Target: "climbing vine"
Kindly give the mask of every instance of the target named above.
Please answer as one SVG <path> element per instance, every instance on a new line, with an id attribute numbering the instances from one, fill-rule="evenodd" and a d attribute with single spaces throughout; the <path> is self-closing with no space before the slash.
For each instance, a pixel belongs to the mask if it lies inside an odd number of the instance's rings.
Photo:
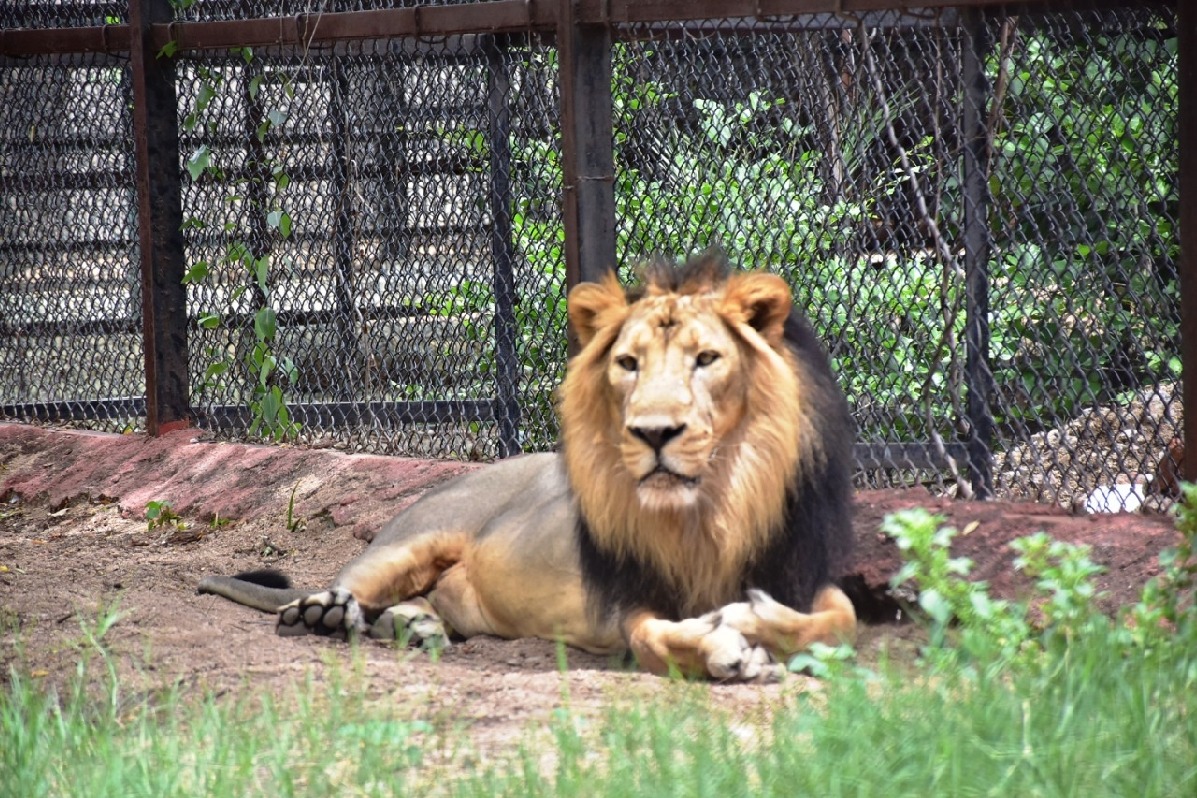
<path id="1" fill-rule="evenodd" d="M 231 270 L 242 277 L 227 299 L 227 308 L 200 312 L 197 323 L 203 330 L 215 330 L 240 323 L 251 338 L 246 352 L 239 357 L 225 348 L 210 345 L 203 351 L 207 362 L 203 374 L 203 387 L 212 387 L 234 378 L 240 365 L 248 387 L 247 404 L 251 418 L 249 433 L 281 441 L 295 436 L 302 426 L 291 418 L 286 392 L 295 386 L 299 373 L 293 361 L 278 350 L 279 322 L 272 270 L 272 242 L 292 236 L 293 221 L 284 204 L 290 180 L 281 154 L 265 146 L 269 134 L 287 122 L 289 102 L 294 98 L 294 84 L 288 75 L 270 72 L 269 79 L 277 81 L 283 91 L 271 93 L 273 108 L 259 102 L 268 73 L 256 67 L 254 49 L 246 47 L 232 51 L 240 60 L 240 70 L 227 71 L 201 63 L 194 68 L 198 84 L 194 107 L 181 120 L 181 132 L 216 137 L 222 96 L 235 89 L 243 89 L 245 101 L 257 111 L 249 117 L 256 121 L 242 166 L 233 175 L 207 141 L 198 145 L 187 155 L 184 165 L 193 183 L 211 181 L 225 189 L 219 200 L 228 206 L 246 211 L 240 218 L 214 222 L 204 216 L 204 206 L 184 218 L 183 230 L 195 235 L 207 232 L 222 243 L 214 255 L 193 259 L 183 278 L 184 285 L 201 285 L 216 271 Z M 252 312 L 252 324 L 227 312 L 247 298 Z M 158 55 L 172 58 L 178 51 L 177 42 L 169 42 Z M 227 76 L 243 70 L 251 73 L 247 82 L 227 80 Z M 195 0 L 175 0 L 176 10 L 187 9 Z"/>

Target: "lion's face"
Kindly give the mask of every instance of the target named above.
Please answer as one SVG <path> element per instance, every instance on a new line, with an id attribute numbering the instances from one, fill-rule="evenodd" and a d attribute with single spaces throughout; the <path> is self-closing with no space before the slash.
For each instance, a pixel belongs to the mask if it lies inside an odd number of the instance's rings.
<path id="1" fill-rule="evenodd" d="M 740 344 L 718 312 L 715 296 L 671 295 L 644 298 L 631 306 L 630 312 L 608 354 L 606 368 L 610 400 L 616 405 L 618 417 L 618 446 L 624 468 L 635 483 L 641 505 L 652 508 L 681 507 L 695 502 L 700 493 L 703 481 L 711 476 L 712 462 L 719 456 L 720 444 L 738 427 L 744 410 L 746 387 L 742 374 Z"/>
<path id="2" fill-rule="evenodd" d="M 739 274 L 720 282 L 700 282 L 673 287 L 650 284 L 631 302 L 613 276 L 603 283 L 579 285 L 570 296 L 571 321 L 584 347 L 571 364 L 562 395 L 563 437 L 575 487 L 586 503 L 617 494 L 648 511 L 700 510 L 703 497 L 718 504 L 727 492 L 775 491 L 764 484 L 790 477 L 792 470 L 772 475 L 753 474 L 769 460 L 797 461 L 796 398 L 799 392 L 782 342 L 784 323 L 792 305 L 788 288 L 780 278 L 765 274 Z"/>

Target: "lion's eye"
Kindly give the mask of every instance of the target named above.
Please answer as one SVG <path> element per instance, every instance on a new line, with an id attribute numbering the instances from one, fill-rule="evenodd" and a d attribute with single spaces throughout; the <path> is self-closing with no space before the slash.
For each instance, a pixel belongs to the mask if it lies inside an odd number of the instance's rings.
<path id="1" fill-rule="evenodd" d="M 631 372 L 637 371 L 638 367 L 638 363 L 635 357 L 628 355 L 621 355 L 615 358 L 615 361 L 617 365 L 626 371 Z"/>
<path id="2" fill-rule="evenodd" d="M 704 351 L 699 353 L 696 359 L 696 365 L 699 367 L 707 367 L 716 361 L 720 356 L 717 352 L 709 351 Z"/>

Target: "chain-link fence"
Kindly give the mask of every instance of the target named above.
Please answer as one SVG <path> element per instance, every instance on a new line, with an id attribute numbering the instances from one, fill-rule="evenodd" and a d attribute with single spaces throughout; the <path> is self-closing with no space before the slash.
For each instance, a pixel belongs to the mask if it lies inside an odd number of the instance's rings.
<path id="1" fill-rule="evenodd" d="M 291 60 L 235 54 L 184 59 L 180 109 L 184 152 L 199 153 L 206 167 L 185 184 L 190 265 L 203 264 L 192 280 L 191 310 L 202 322 L 192 341 L 193 405 L 221 430 L 244 430 L 244 416 L 220 410 L 240 407 L 263 344 L 261 309 L 271 309 L 277 330 L 269 345 L 285 374 L 280 381 L 301 441 L 330 436 L 370 449 L 425 455 L 488 458 L 548 446 L 553 438 L 549 393 L 560 368 L 564 289 L 560 256 L 544 250 L 538 227 L 559 219 L 553 175 L 537 156 L 555 148 L 549 50 L 535 40 L 513 42 L 478 36 L 434 40 L 351 43 L 331 55 L 309 53 Z"/>
<path id="2" fill-rule="evenodd" d="M 143 413 L 145 380 L 140 319 L 140 276 L 136 255 L 136 197 L 133 182 L 132 123 L 126 98 L 129 78 L 127 60 L 94 54 L 57 56 L 0 67 L 0 253 L 0 404 L 40 405 L 58 417 L 94 420 L 102 428 L 127 425 L 130 417 Z"/>
<path id="3" fill-rule="evenodd" d="M 622 269 L 653 255 L 677 257 L 720 243 L 736 262 L 784 274 L 826 342 L 859 424 L 860 485 L 925 484 L 938 492 L 1082 503 L 1097 488 L 1152 475 L 1180 435 L 1176 19 L 1171 5 L 1054 12 L 1041 2 L 1031 11 L 960 9 L 649 22 L 609 21 L 615 254 Z M 553 30 L 396 36 L 299 47 L 174 50 L 186 268 L 191 407 L 197 422 L 231 437 L 283 432 L 304 442 L 423 456 L 487 458 L 553 447 L 552 391 L 564 369 L 567 229 L 561 206 L 572 128 L 561 121 L 561 68 Z M 128 60 L 117 54 L 10 56 L 0 62 L 0 225 L 0 413 L 13 418 L 52 417 L 93 425 L 139 425 L 144 387 Z M 299 15 L 294 26 L 310 31 L 323 13 L 478 3 L 197 1 L 175 15 L 178 23 Z M 121 23 L 125 3 L 0 3 L 0 26 L 38 28 Z"/>

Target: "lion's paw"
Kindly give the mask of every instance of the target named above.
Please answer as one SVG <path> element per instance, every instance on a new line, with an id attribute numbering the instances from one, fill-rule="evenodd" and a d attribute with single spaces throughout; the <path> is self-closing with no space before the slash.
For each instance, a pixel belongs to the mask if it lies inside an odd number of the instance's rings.
<path id="1" fill-rule="evenodd" d="M 384 640 L 394 640 L 408 646 L 421 647 L 428 649 L 443 649 L 449 646 L 449 628 L 427 599 L 417 598 L 390 607 L 379 616 L 367 631 L 372 638 Z"/>
<path id="2" fill-rule="evenodd" d="M 338 588 L 313 594 L 290 603 L 280 608 L 277 624 L 277 633 L 282 636 L 293 636 L 307 634 L 315 634 L 345 639 L 368 628 L 361 609 L 353 595 L 345 589 Z"/>
<path id="3" fill-rule="evenodd" d="M 764 647 L 750 645 L 742 633 L 727 623 L 717 622 L 713 630 L 705 634 L 702 645 L 705 652 L 708 673 L 713 678 L 727 681 L 770 682 L 779 681 L 785 674 L 785 667 L 778 663 Z"/>

